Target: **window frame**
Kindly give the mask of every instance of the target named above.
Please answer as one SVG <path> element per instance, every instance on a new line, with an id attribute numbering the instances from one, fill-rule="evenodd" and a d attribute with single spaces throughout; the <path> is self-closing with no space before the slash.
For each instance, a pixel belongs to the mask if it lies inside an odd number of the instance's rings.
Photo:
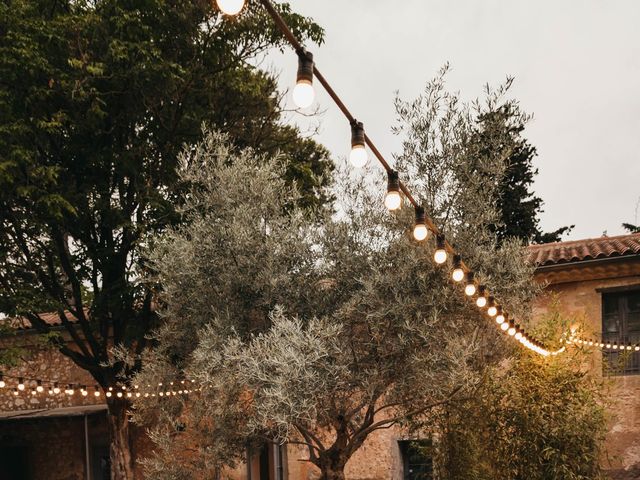
<path id="1" fill-rule="evenodd" d="M 628 298 L 634 295 L 640 295 L 640 284 L 619 287 L 596 289 L 601 295 L 601 335 L 603 343 L 615 342 L 619 345 L 626 344 L 636 344 L 640 342 L 640 327 L 631 336 L 629 330 L 630 314 L 638 314 L 636 321 L 640 322 L 640 313 L 630 310 Z M 626 351 L 622 353 L 626 358 L 623 365 L 621 361 L 621 352 L 617 350 L 602 350 L 603 372 L 608 375 L 615 376 L 623 376 L 640 375 L 640 352 L 634 351 Z M 615 319 L 618 326 L 617 333 L 607 334 L 607 326 L 611 324 L 606 319 L 611 314 L 606 312 L 606 305 L 611 298 L 617 302 L 617 312 Z"/>

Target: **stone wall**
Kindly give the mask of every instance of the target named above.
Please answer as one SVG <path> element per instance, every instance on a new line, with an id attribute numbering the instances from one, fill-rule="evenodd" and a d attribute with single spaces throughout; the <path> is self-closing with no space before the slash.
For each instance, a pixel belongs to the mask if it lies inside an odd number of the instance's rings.
<path id="1" fill-rule="evenodd" d="M 612 405 L 609 411 L 610 415 L 609 430 L 606 441 L 606 456 L 602 462 L 604 468 L 608 470 L 611 478 L 623 480 L 640 478 L 640 375 L 635 375 L 606 377 L 609 386 Z M 628 269 L 620 270 L 616 268 L 602 269 L 598 275 L 588 269 L 581 271 L 572 267 L 576 271 L 569 277 L 556 277 L 563 278 L 562 283 L 555 283 L 552 276 L 547 292 L 559 295 L 562 310 L 567 314 L 584 320 L 587 332 L 597 338 L 601 337 L 602 323 L 602 295 L 598 290 L 625 286 L 640 285 L 640 274 L 627 275 Z M 591 372 L 602 375 L 602 353 L 595 348 L 591 360 Z M 551 295 L 545 295 L 539 299 L 536 308 L 536 313 L 541 316 L 549 307 Z M 539 274 L 539 281 L 548 281 L 549 277 Z"/>

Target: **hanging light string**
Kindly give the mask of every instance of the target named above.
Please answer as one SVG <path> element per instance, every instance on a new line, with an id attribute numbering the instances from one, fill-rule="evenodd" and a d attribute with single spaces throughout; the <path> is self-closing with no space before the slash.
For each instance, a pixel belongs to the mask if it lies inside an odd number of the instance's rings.
<path id="1" fill-rule="evenodd" d="M 612 351 L 633 351 L 637 352 L 640 351 L 640 343 L 631 343 L 611 341 L 603 341 L 591 338 L 586 338 L 575 335 L 572 334 L 566 341 L 567 344 L 572 344 L 587 347 L 592 347 Z"/>
<path id="2" fill-rule="evenodd" d="M 387 193 L 385 197 L 385 205 L 390 210 L 396 210 L 402 206 L 401 193 L 414 208 L 416 213 L 416 221 L 414 227 L 414 237 L 419 241 L 425 240 L 430 232 L 436 237 L 436 249 L 433 260 L 438 264 L 444 264 L 450 255 L 454 256 L 452 278 L 457 283 L 466 279 L 464 290 L 468 297 L 478 296 L 476 302 L 479 308 L 487 308 L 488 317 L 496 317 L 496 323 L 504 333 L 518 341 L 527 348 L 543 356 L 553 355 L 564 351 L 564 347 L 555 351 L 548 350 L 544 344 L 526 332 L 515 320 L 509 319 L 505 311 L 498 314 L 498 308 L 502 309 L 493 296 L 488 296 L 488 290 L 486 286 L 476 284 L 474 273 L 465 263 L 425 211 L 423 206 L 417 202 L 405 184 L 400 180 L 398 172 L 392 168 L 367 134 L 362 122 L 358 121 L 322 74 L 313 60 L 312 54 L 306 50 L 290 29 L 282 17 L 269 0 L 259 0 L 298 56 L 298 67 L 296 83 L 292 93 L 294 101 L 299 108 L 306 108 L 312 104 L 315 96 L 313 90 L 313 78 L 316 78 L 351 125 L 351 139 L 352 151 L 349 157 L 354 166 L 364 166 L 367 160 L 365 146 L 370 150 L 387 173 L 388 179 Z M 244 0 L 217 0 L 217 4 L 221 11 L 228 15 L 234 15 L 240 12 L 244 6 Z"/>
<path id="3" fill-rule="evenodd" d="M 61 395 L 73 396 L 77 392 L 84 397 L 91 396 L 100 397 L 104 394 L 108 398 L 114 397 L 119 398 L 162 397 L 169 397 L 177 395 L 186 395 L 195 391 L 202 391 L 201 387 L 196 389 L 193 380 L 183 379 L 171 381 L 165 383 L 159 382 L 154 388 L 150 385 L 143 387 L 136 385 L 128 386 L 124 384 L 118 384 L 103 388 L 98 385 L 91 386 L 81 383 L 58 379 L 53 380 L 33 377 L 8 375 L 0 372 L 0 391 L 5 388 L 12 389 L 12 393 L 16 396 L 23 394 L 34 396 L 45 393 L 50 396 Z"/>

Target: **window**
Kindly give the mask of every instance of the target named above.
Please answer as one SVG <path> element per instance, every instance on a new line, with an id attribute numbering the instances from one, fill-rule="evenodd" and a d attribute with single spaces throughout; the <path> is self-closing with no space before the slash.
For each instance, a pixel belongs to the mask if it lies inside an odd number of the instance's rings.
<path id="1" fill-rule="evenodd" d="M 402 458 L 403 468 L 403 480 L 433 480 L 433 467 L 431 455 L 431 442 L 424 440 L 404 440 L 398 442 Z"/>
<path id="2" fill-rule="evenodd" d="M 603 343 L 634 344 L 640 342 L 640 289 L 636 290 L 602 294 L 602 327 Z M 614 374 L 640 374 L 640 352 L 632 351 L 621 352 L 614 350 L 603 350 L 604 367 Z"/>

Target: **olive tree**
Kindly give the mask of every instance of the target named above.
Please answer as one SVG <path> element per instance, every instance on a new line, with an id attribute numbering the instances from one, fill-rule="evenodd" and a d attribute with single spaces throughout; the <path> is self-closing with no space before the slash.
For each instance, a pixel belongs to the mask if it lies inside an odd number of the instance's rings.
<path id="1" fill-rule="evenodd" d="M 296 205 L 296 191 L 284 184 L 279 158 L 264 159 L 249 150 L 233 151 L 221 136 L 213 134 L 195 151 L 183 156 L 182 178 L 191 186 L 186 195 L 183 213 L 190 220 L 166 234 L 149 256 L 163 290 L 160 294 L 166 324 L 156 333 L 157 348 L 144 359 L 147 366 L 137 379 L 140 385 L 170 381 L 183 373 L 201 389 L 188 396 L 143 399 L 137 406 L 137 420 L 155 422 L 154 438 L 159 447 L 147 465 L 154 478 L 197 478 L 214 475 L 242 460 L 246 446 L 267 441 L 302 445 L 324 480 L 343 480 L 346 463 L 374 431 L 400 424 L 410 428 L 428 429 L 438 408 L 469 395 L 476 388 L 486 366 L 500 360 L 508 349 L 494 326 L 450 279 L 450 267 L 433 263 L 433 239 L 418 243 L 410 234 L 414 213 L 408 205 L 393 213 L 381 205 L 385 179 L 374 167 L 357 174 L 342 169 L 337 176 L 335 214 L 311 215 Z M 474 140 L 475 117 L 505 102 L 502 88 L 488 94 L 486 100 L 469 105 L 445 90 L 443 74 L 427 85 L 424 94 L 412 102 L 397 101 L 400 124 L 397 132 L 406 134 L 402 153 L 395 160 L 412 190 L 470 265 L 512 312 L 526 317 L 535 290 L 519 244 L 505 241 L 499 248 L 488 226 L 498 222 L 493 198 L 503 171 L 505 154 L 499 132 L 485 135 L 490 143 L 481 147 Z"/>

